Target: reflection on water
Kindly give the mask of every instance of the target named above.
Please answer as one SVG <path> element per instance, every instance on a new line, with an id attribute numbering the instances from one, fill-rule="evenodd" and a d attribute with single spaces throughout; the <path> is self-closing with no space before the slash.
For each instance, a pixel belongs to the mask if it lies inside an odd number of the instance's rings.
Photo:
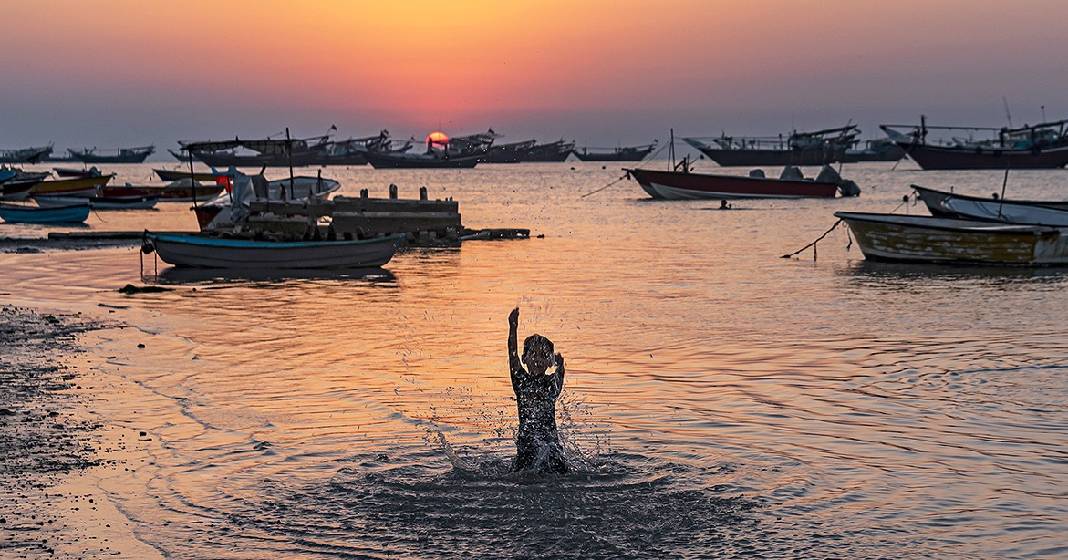
<path id="1" fill-rule="evenodd" d="M 165 267 L 157 277 L 145 276 L 144 281 L 170 285 L 201 284 L 223 285 L 233 283 L 245 283 L 249 282 L 283 284 L 288 281 L 300 280 L 309 281 L 356 281 L 361 280 L 369 282 L 390 284 L 395 283 L 396 279 L 392 272 L 383 268 L 370 268 L 319 270 L 312 269 L 260 270 L 226 269 L 204 269 Z"/>
<path id="2" fill-rule="evenodd" d="M 395 183 L 411 191 L 426 183 L 434 196 L 455 196 L 468 226 L 529 227 L 545 239 L 467 244 L 461 250 L 402 252 L 382 271 L 367 276 L 227 277 L 160 269 L 172 292 L 124 297 L 113 290 L 138 278 L 135 248 L 36 255 L 0 255 L 6 281 L 0 292 L 13 301 L 45 301 L 86 311 L 102 304 L 144 332 L 113 331 L 101 345 L 115 398 L 100 401 L 101 414 L 153 434 L 145 463 L 105 484 L 145 538 L 176 558 L 348 557 L 589 556 L 703 557 L 752 553 L 774 557 L 1063 556 L 1068 472 L 1068 301 L 1064 271 L 865 264 L 840 230 L 820 243 L 819 261 L 779 259 L 829 228 L 835 209 L 889 210 L 912 182 L 980 191 L 999 174 L 948 174 L 890 171 L 891 165 L 847 166 L 847 177 L 880 187 L 853 201 L 739 201 L 740 211 L 706 212 L 707 204 L 644 204 L 632 183 L 579 199 L 617 176 L 614 171 L 571 164 L 496 166 L 444 173 L 337 170 L 349 191 Z M 516 418 L 506 361 L 507 312 L 520 304 L 525 331 L 547 335 L 569 360 L 560 431 L 586 467 L 566 476 L 527 479 L 507 473 Z M 1053 198 L 1063 174 L 1020 171 L 1020 198 Z M 165 209 L 151 216 L 171 229 L 184 228 L 185 212 Z M 140 229 L 136 214 L 126 212 L 114 228 Z"/>

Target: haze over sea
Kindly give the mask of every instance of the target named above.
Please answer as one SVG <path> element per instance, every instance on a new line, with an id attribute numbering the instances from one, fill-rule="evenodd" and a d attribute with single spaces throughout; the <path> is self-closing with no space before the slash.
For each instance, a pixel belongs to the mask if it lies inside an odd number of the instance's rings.
<path id="1" fill-rule="evenodd" d="M 143 441 L 118 455 L 121 466 L 90 471 L 139 539 L 172 558 L 555 557 L 707 557 L 752 554 L 774 557 L 1059 557 L 1067 554 L 1068 396 L 1068 273 L 1060 269 L 1013 269 L 866 264 L 841 227 L 819 245 L 818 258 L 780 259 L 832 226 L 835 209 L 891 211 L 912 182 L 985 195 L 1000 188 L 1001 172 L 921 173 L 910 164 L 847 164 L 842 173 L 864 189 L 859 199 L 740 202 L 728 212 L 709 202 L 650 202 L 632 181 L 580 198 L 621 175 L 617 167 L 568 163 L 477 166 L 474 170 L 430 172 L 332 168 L 323 173 L 342 181 L 344 194 L 368 187 L 374 196 L 395 182 L 408 197 L 427 184 L 432 197 L 455 197 L 468 227 L 529 227 L 544 239 L 465 243 L 461 249 L 406 251 L 381 270 L 362 277 L 325 273 L 279 279 L 180 272 L 160 264 L 160 281 L 176 291 L 125 297 L 114 290 L 139 278 L 135 248 L 0 255 L 5 302 L 106 316 L 136 327 L 91 334 L 81 368 L 104 380 L 90 391 L 102 424 L 146 431 Z M 577 472 L 562 477 L 532 478 L 508 474 L 515 415 L 505 356 L 506 315 L 515 304 L 523 308 L 520 336 L 537 332 L 552 338 L 569 363 L 561 422 Z M 188 205 L 171 203 L 157 211 L 92 215 L 90 230 L 194 229 Z M 1063 170 L 1013 172 L 1008 193 L 1017 198 L 1063 198 Z M 144 182 L 151 165 L 115 166 L 118 182 Z M 36 236 L 50 230 L 5 225 L 5 235 Z"/>

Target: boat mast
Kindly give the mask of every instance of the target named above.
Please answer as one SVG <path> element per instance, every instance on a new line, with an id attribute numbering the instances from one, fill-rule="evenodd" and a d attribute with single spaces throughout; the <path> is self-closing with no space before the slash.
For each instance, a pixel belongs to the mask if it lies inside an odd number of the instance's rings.
<path id="1" fill-rule="evenodd" d="M 189 159 L 190 179 L 191 181 L 192 197 L 194 208 L 198 207 L 197 196 L 197 182 L 194 173 L 192 150 L 187 148 L 186 146 L 182 146 L 188 155 Z"/>
<path id="2" fill-rule="evenodd" d="M 285 130 L 286 140 L 286 147 L 288 158 L 290 177 L 290 200 L 294 200 L 294 174 L 292 156 L 292 141 L 290 137 L 290 132 L 287 126 Z M 284 188 L 282 192 L 284 200 Z M 268 199 L 269 197 L 269 191 L 268 193 Z"/>
<path id="3" fill-rule="evenodd" d="M 673 128 L 669 128 L 669 134 L 670 138 L 669 151 L 672 169 L 675 170 L 675 144 L 674 137 Z"/>

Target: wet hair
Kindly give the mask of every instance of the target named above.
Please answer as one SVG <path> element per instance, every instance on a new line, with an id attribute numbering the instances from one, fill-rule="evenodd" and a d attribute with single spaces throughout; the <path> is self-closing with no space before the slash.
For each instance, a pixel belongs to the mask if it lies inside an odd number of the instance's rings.
<path id="1" fill-rule="evenodd" d="M 533 354 L 535 352 L 544 352 L 544 355 L 551 356 L 555 353 L 554 343 L 546 337 L 536 334 L 534 334 L 527 337 L 524 341 L 524 350 L 523 355 L 526 356 Z"/>

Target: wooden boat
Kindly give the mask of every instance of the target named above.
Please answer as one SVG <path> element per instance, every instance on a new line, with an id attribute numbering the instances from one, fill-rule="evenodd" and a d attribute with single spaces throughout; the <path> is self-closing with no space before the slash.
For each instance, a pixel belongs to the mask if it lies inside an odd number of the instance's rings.
<path id="1" fill-rule="evenodd" d="M 701 152 L 704 156 L 724 167 L 795 166 L 818 166 L 843 161 L 846 151 L 855 145 L 860 131 L 854 124 L 849 126 L 810 131 L 793 131 L 787 135 L 780 134 L 776 137 L 735 137 L 723 135 L 713 138 L 684 138 L 685 142 Z"/>
<path id="2" fill-rule="evenodd" d="M 192 178 L 193 180 L 202 181 L 213 182 L 215 178 L 214 174 L 210 172 L 195 172 L 191 174 L 188 170 L 179 170 L 153 169 L 153 172 L 163 181 L 169 182 Z"/>
<path id="3" fill-rule="evenodd" d="M 1068 202 L 1056 202 L 1024 201 L 977 197 L 945 192 L 912 185 L 919 199 L 925 203 L 933 216 L 959 219 L 1021 224 L 1034 224 L 1054 226 L 1068 226 Z"/>
<path id="4" fill-rule="evenodd" d="M 896 162 L 905 156 L 905 150 L 889 139 L 878 139 L 876 140 L 868 140 L 863 142 L 863 147 L 856 147 L 846 149 L 839 161 L 843 163 L 872 162 Z"/>
<path id="5" fill-rule="evenodd" d="M 364 156 L 375 169 L 420 169 L 443 168 L 474 168 L 485 156 L 484 152 L 471 155 L 451 156 L 446 153 L 435 152 L 428 154 L 368 152 Z"/>
<path id="6" fill-rule="evenodd" d="M 85 198 L 43 195 L 33 197 L 40 207 L 59 207 L 75 205 L 81 201 L 87 201 L 91 210 L 146 210 L 154 208 L 159 200 L 159 196 L 96 196 Z"/>
<path id="7" fill-rule="evenodd" d="M 71 224 L 84 223 L 88 217 L 90 209 L 88 202 L 82 201 L 76 204 L 54 207 L 45 207 L 25 205 L 5 204 L 0 204 L 0 218 L 7 223 L 46 224 Z"/>
<path id="8" fill-rule="evenodd" d="M 88 148 L 80 150 L 67 149 L 72 159 L 86 163 L 143 163 L 148 156 L 155 152 L 155 146 L 148 146 L 125 148 L 121 148 L 105 153 L 99 153 L 96 148 Z"/>
<path id="9" fill-rule="evenodd" d="M 233 239 L 183 234 L 155 234 L 146 232 L 143 250 L 149 252 L 154 250 L 165 263 L 180 267 L 277 270 L 282 269 L 334 269 L 379 267 L 389 262 L 404 238 L 400 235 L 358 240 L 280 242 Z"/>
<path id="10" fill-rule="evenodd" d="M 0 163 L 29 163 L 34 164 L 47 159 L 54 149 L 50 146 L 24 148 L 18 149 L 10 149 L 0 150 Z"/>
<path id="11" fill-rule="evenodd" d="M 522 162 L 563 162 L 575 151 L 575 142 L 562 140 L 541 144 L 536 144 L 524 153 L 520 154 L 519 160 Z"/>
<path id="12" fill-rule="evenodd" d="M 960 127 L 950 126 L 927 126 L 925 116 L 921 116 L 920 126 L 900 125 L 881 125 L 880 128 L 924 170 L 1026 169 L 1052 169 L 1061 168 L 1068 164 L 1068 120 L 1057 121 L 1019 128 Z M 946 144 L 928 143 L 929 131 L 967 131 L 969 135 L 978 132 L 996 135 L 996 138 L 983 140 L 956 139 Z M 897 129 L 909 129 L 906 134 Z"/>
<path id="13" fill-rule="evenodd" d="M 641 169 L 626 169 L 628 176 L 638 182 L 639 186 L 653 198 L 659 200 L 692 200 L 713 199 L 717 200 L 774 198 L 785 199 L 810 198 L 834 198 L 839 189 L 839 184 L 832 182 L 823 182 L 801 179 L 782 179 L 746 176 L 696 173 L 684 170 L 680 171 L 664 171 Z"/>
<path id="14" fill-rule="evenodd" d="M 527 140 L 523 141 L 503 144 L 495 144 L 490 147 L 484 157 L 482 162 L 489 163 L 517 163 L 521 161 L 524 154 L 530 151 L 536 144 L 536 140 Z"/>
<path id="15" fill-rule="evenodd" d="M 29 191 L 31 196 L 44 195 L 56 195 L 86 197 L 95 196 L 98 192 L 99 188 L 105 185 L 113 178 L 114 173 L 97 177 L 90 177 L 41 181 L 35 184 Z"/>
<path id="16" fill-rule="evenodd" d="M 870 260 L 901 262 L 934 263 L 958 263 L 1019 266 L 1068 265 L 1068 229 L 1037 225 L 992 223 L 988 222 L 959 220 L 926 216 L 852 212 L 838 212 L 834 213 L 848 225 L 866 258 Z"/>
<path id="17" fill-rule="evenodd" d="M 88 169 L 66 168 L 54 167 L 53 171 L 58 177 L 65 178 L 74 178 L 97 177 L 101 176 L 102 174 L 99 169 L 94 166 Z"/>
<path id="18" fill-rule="evenodd" d="M 575 156 L 582 161 L 591 162 L 626 161 L 642 161 L 656 146 L 656 142 L 648 145 L 640 146 L 615 148 L 608 151 L 600 150 L 591 151 L 590 149 L 586 148 L 574 151 Z"/>

